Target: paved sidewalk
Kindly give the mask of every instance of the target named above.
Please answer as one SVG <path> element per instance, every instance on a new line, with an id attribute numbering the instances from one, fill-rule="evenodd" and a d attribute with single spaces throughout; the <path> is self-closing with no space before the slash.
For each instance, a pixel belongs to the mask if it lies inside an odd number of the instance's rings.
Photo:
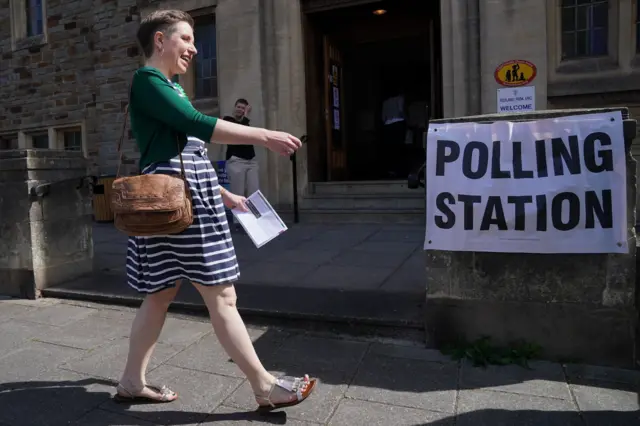
<path id="1" fill-rule="evenodd" d="M 439 353 L 401 342 L 384 342 L 290 329 L 250 327 L 258 352 L 269 371 L 298 374 L 309 372 L 324 381 L 309 401 L 297 407 L 263 416 L 255 414 L 249 386 L 237 368 L 225 355 L 205 318 L 170 315 L 151 363 L 150 381 L 168 384 L 181 395 L 176 403 L 125 407 L 112 403 L 113 385 L 123 368 L 133 311 L 127 308 L 47 299 L 34 301 L 0 300 L 0 426 L 224 425 L 288 424 L 293 425 L 455 425 L 459 426 L 592 425 L 638 425 L 640 420 L 637 390 L 640 383 L 640 372 L 539 362 L 530 370 L 514 367 L 479 369 L 448 360 Z"/>
<path id="2" fill-rule="evenodd" d="M 246 311 L 282 316 L 292 316 L 326 320 L 331 319 L 389 324 L 422 328 L 424 320 L 423 304 L 425 299 L 424 228 L 419 226 L 395 224 L 291 224 L 288 231 L 258 250 L 246 235 L 233 233 L 233 239 L 240 267 L 241 275 L 237 288 L 243 307 Z M 74 297 L 84 300 L 134 300 L 140 296 L 126 285 L 125 262 L 128 239 L 111 224 L 95 224 L 94 229 L 94 274 L 45 291 L 46 296 L 67 298 Z M 187 305 L 203 305 L 198 293 L 190 286 L 184 286 L 176 300 Z"/>

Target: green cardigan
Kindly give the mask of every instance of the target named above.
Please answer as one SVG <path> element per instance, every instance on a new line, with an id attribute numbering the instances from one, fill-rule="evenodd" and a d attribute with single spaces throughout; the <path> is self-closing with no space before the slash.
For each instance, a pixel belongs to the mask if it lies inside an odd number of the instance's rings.
<path id="1" fill-rule="evenodd" d="M 157 69 L 150 67 L 142 67 L 135 72 L 132 83 L 129 110 L 132 132 L 141 153 L 139 164 L 141 170 L 148 165 L 157 162 L 165 162 L 178 155 L 178 145 L 175 139 L 179 141 L 181 151 L 186 144 L 187 140 L 186 136 L 193 136 L 209 144 L 218 118 L 205 115 L 197 111 L 188 99 L 180 86 L 172 82 Z"/>

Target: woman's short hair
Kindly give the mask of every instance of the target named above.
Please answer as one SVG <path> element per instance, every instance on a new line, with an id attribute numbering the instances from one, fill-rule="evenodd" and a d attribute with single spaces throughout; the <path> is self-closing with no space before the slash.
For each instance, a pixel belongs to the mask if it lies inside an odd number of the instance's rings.
<path id="1" fill-rule="evenodd" d="M 154 48 L 154 36 L 157 31 L 168 31 L 166 35 L 171 34 L 171 29 L 177 22 L 187 22 L 192 28 L 194 24 L 193 18 L 186 12 L 178 10 L 158 10 L 151 13 L 142 20 L 136 35 L 139 44 L 143 51 L 144 55 L 148 58 L 153 54 Z"/>

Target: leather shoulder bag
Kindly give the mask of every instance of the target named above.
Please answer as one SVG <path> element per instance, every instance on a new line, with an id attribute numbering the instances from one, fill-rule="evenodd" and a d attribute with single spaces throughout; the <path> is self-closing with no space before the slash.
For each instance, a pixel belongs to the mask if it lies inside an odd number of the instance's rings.
<path id="1" fill-rule="evenodd" d="M 122 147 L 127 122 L 129 105 L 127 103 L 122 131 L 118 145 L 119 162 L 116 177 L 112 185 L 111 205 L 114 216 L 115 227 L 129 236 L 149 236 L 168 235 L 180 233 L 191 225 L 193 221 L 193 213 L 191 193 L 186 178 L 183 160 L 178 137 L 176 139 L 180 161 L 181 171 L 180 176 L 163 174 L 141 174 L 137 176 L 130 176 L 120 177 L 119 174 L 123 158 Z"/>

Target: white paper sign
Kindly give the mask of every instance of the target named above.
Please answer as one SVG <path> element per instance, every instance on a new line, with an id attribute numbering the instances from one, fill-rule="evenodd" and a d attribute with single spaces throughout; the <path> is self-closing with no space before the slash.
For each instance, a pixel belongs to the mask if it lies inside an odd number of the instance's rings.
<path id="1" fill-rule="evenodd" d="M 502 113 L 523 113 L 535 111 L 535 86 L 521 86 L 523 87 L 503 88 L 497 89 L 497 112 Z"/>
<path id="2" fill-rule="evenodd" d="M 426 173 L 426 221 L 425 250 L 531 253 L 627 253 L 626 168 L 622 116 L 619 112 L 580 115 L 526 122 L 432 124 L 428 131 Z"/>

